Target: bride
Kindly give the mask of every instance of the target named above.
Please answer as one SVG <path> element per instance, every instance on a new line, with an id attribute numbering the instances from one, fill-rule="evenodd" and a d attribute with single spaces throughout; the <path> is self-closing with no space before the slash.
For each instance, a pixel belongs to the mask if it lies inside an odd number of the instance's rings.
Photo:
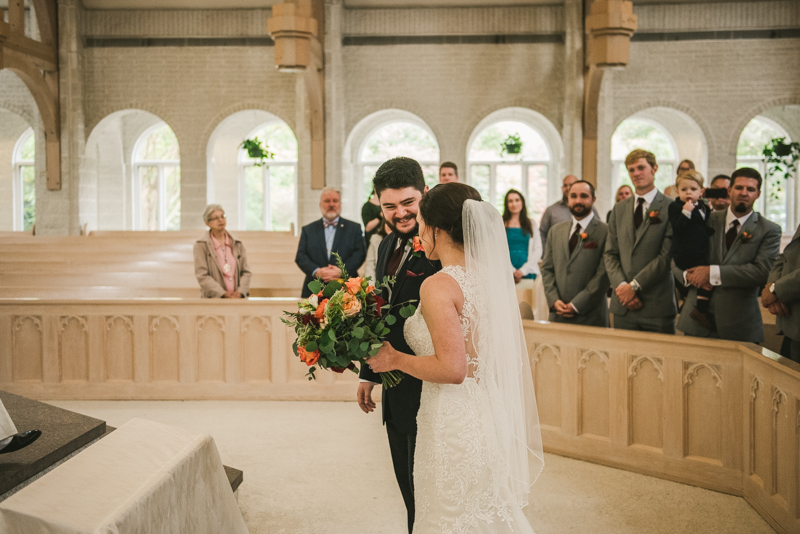
<path id="1" fill-rule="evenodd" d="M 418 310 L 405 324 L 405 340 L 419 357 L 399 352 L 387 342 L 369 363 L 375 372 L 399 370 L 423 380 L 413 478 L 416 514 L 413 533 L 534 533 L 522 511 L 531 488 L 543 466 L 542 443 L 530 369 L 512 276 L 504 226 L 498 210 L 482 200 L 476 189 L 461 183 L 440 184 L 421 198 L 418 215 L 419 233 L 427 258 L 441 261 L 443 269 L 422 283 Z"/>

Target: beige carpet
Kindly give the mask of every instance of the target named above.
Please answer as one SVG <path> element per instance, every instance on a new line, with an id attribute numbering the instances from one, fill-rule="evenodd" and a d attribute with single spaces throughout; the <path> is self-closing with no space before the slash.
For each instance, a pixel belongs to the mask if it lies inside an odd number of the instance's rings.
<path id="1" fill-rule="evenodd" d="M 224 464 L 244 470 L 244 480 L 239 492 L 239 503 L 251 534 L 355 534 L 405 534 L 405 511 L 393 475 L 385 434 L 377 414 L 364 415 L 354 403 L 312 402 L 170 401 L 53 401 L 53 405 L 99 418 L 117 428 L 135 416 L 206 432 L 214 436 Z M 535 487 L 526 513 L 538 534 L 573 533 L 589 534 L 774 533 L 767 523 L 741 498 L 548 454 L 545 469 Z"/>

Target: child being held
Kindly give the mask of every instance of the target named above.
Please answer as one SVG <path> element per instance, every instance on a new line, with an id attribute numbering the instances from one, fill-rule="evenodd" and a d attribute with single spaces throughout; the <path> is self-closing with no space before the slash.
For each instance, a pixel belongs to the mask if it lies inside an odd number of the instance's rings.
<path id="1" fill-rule="evenodd" d="M 708 236 L 714 232 L 709 226 L 710 209 L 702 199 L 704 179 L 701 173 L 694 170 L 689 170 L 679 175 L 675 181 L 679 196 L 668 208 L 669 220 L 673 228 L 673 258 L 677 267 L 684 271 L 693 267 L 709 265 L 708 258 L 709 241 Z M 709 317 L 709 306 L 712 290 L 698 288 L 696 306 L 690 314 L 693 319 L 707 328 L 712 329 L 713 325 Z"/>

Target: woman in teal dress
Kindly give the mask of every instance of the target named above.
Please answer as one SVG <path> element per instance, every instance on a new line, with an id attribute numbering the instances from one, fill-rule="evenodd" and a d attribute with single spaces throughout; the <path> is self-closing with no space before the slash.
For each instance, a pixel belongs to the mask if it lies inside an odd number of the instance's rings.
<path id="1" fill-rule="evenodd" d="M 528 217 L 525 199 L 519 191 L 511 189 L 505 194 L 503 217 L 509 248 L 515 283 L 519 284 L 524 279 L 536 279 L 540 272 L 538 263 L 542 256 L 542 248 L 540 235 L 536 222 Z"/>

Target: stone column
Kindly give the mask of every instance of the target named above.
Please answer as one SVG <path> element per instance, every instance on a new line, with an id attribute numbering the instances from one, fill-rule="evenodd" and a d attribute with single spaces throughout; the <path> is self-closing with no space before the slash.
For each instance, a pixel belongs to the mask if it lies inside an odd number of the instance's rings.
<path id="1" fill-rule="evenodd" d="M 565 0 L 564 7 L 565 40 L 564 53 L 564 101 L 562 137 L 564 145 L 564 160 L 561 164 L 562 175 L 574 174 L 581 178 L 582 160 L 582 136 L 584 51 L 584 32 L 583 25 L 584 15 L 583 0 Z M 564 176 L 551 176 L 551 180 L 559 181 Z"/>

